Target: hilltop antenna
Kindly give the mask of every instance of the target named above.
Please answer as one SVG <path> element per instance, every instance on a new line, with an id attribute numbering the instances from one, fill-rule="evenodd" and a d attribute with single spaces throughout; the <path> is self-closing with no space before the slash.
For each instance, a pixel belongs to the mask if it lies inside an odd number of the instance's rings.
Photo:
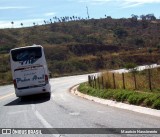
<path id="1" fill-rule="evenodd" d="M 89 19 L 89 16 L 88 7 L 86 6 L 88 19 Z"/>

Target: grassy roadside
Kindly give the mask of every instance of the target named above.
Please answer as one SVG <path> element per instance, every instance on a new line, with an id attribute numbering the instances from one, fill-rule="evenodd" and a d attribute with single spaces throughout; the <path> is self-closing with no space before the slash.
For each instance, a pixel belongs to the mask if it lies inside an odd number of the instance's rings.
<path id="1" fill-rule="evenodd" d="M 119 102 L 122 102 L 135 105 L 138 105 L 151 108 L 160 110 L 160 93 L 156 93 L 140 92 L 136 92 L 131 90 L 117 89 L 96 89 L 89 86 L 88 83 L 81 83 L 78 90 L 83 93 L 86 94 L 93 96 L 99 97 L 104 99 L 108 99 L 115 100 Z"/>

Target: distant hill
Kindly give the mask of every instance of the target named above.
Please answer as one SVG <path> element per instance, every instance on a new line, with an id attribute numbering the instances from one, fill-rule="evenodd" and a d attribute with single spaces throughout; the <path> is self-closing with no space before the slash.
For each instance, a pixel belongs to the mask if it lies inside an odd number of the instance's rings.
<path id="1" fill-rule="evenodd" d="M 17 47 L 25 46 L 29 45 L 38 44 L 42 45 L 45 49 L 45 51 L 49 68 L 53 75 L 54 76 L 83 73 L 86 72 L 92 72 L 105 69 L 114 69 L 118 68 L 123 67 L 129 63 L 133 63 L 137 65 L 142 65 L 153 63 L 160 63 L 160 20 L 138 20 L 133 18 L 127 19 L 118 19 L 107 18 L 103 19 L 97 19 L 83 20 L 64 22 L 53 23 L 45 25 L 23 28 L 1 29 L 0 32 L 0 75 L 0 80 L 2 77 L 2 73 L 10 73 L 10 67 L 8 63 L 8 53 L 10 49 Z"/>

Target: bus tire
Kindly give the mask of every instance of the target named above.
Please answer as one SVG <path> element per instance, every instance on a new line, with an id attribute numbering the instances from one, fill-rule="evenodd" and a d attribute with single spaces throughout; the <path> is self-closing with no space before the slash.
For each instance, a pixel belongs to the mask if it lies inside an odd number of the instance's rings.
<path id="1" fill-rule="evenodd" d="M 51 93 L 49 91 L 47 94 L 46 92 L 46 97 L 50 99 L 51 97 Z"/>

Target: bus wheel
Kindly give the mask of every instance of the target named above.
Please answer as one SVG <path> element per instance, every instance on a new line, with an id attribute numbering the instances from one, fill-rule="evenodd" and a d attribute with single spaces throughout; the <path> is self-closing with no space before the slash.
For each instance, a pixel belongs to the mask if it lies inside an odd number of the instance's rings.
<path id="1" fill-rule="evenodd" d="M 26 97 L 24 95 L 23 97 L 19 97 L 21 101 L 25 101 L 26 99 Z"/>
<path id="2" fill-rule="evenodd" d="M 46 92 L 46 97 L 50 99 L 51 97 L 51 93 L 49 91 L 47 94 Z"/>

